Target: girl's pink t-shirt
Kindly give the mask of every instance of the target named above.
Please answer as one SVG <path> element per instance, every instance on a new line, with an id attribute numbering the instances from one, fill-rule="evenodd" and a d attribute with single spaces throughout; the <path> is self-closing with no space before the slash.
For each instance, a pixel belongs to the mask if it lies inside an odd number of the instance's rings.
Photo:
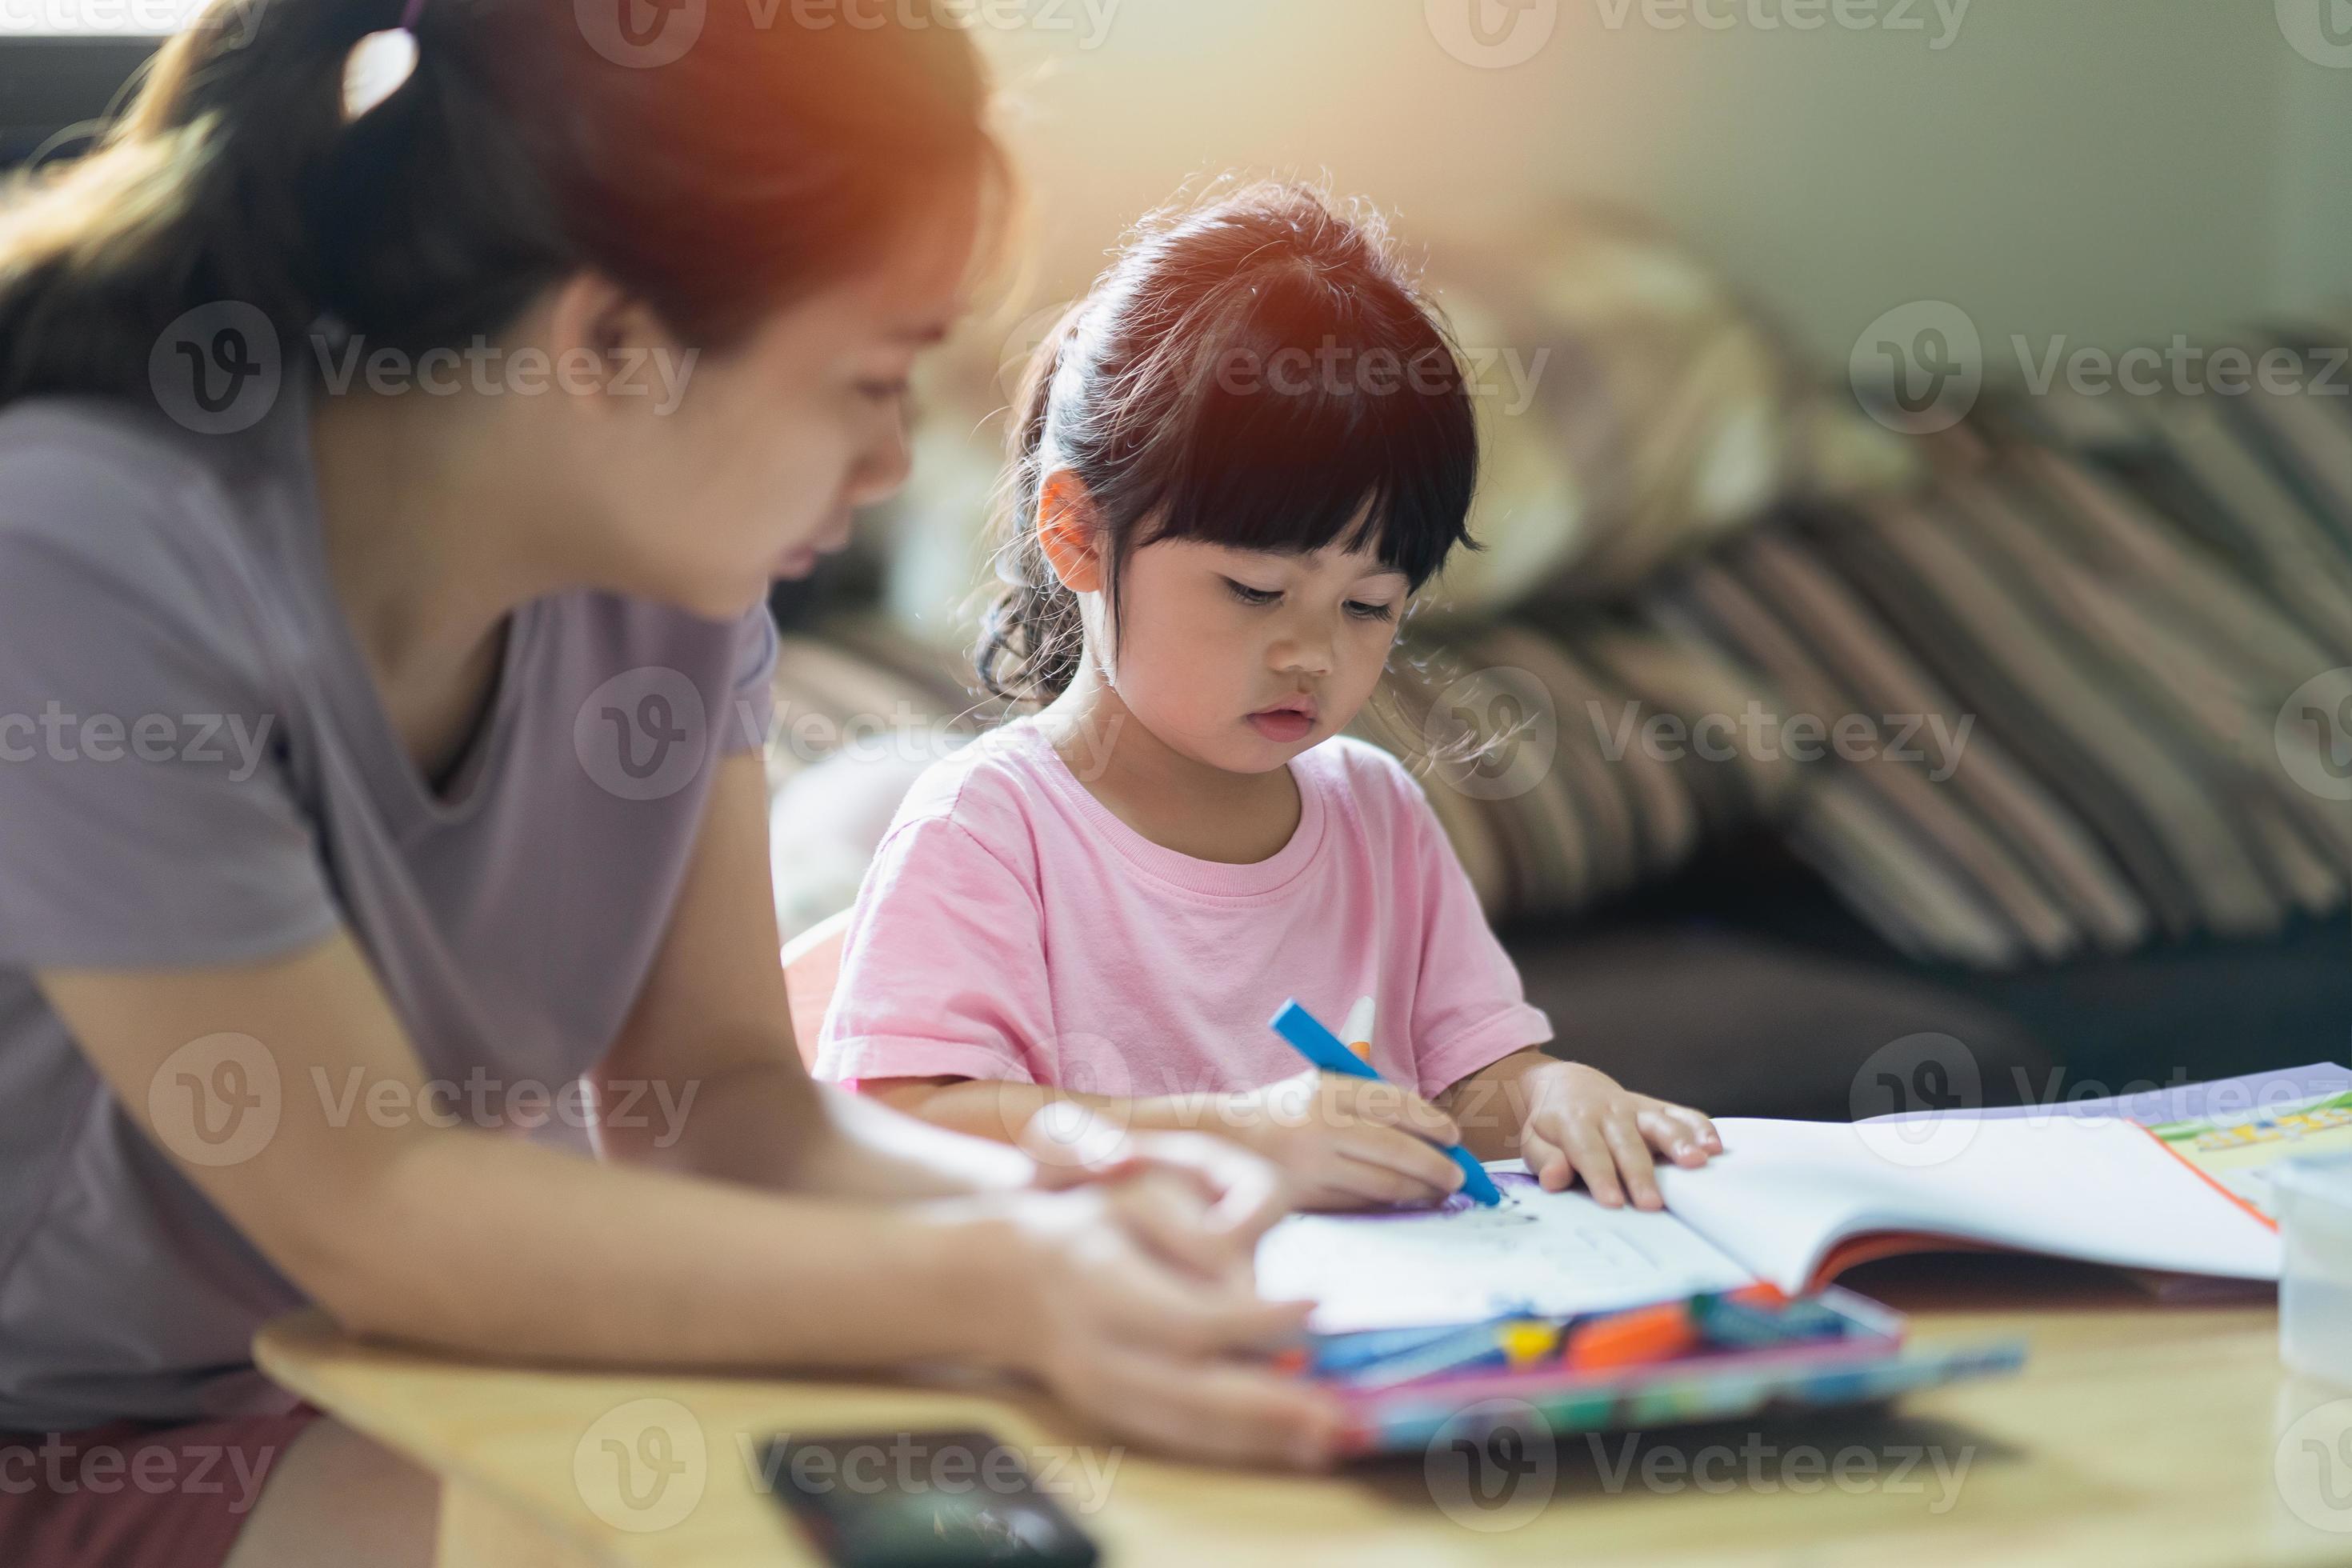
<path id="1" fill-rule="evenodd" d="M 1296 835 L 1269 860 L 1240 865 L 1199 860 L 1152 843 L 1117 817 L 1081 784 L 1035 723 L 1012 723 L 926 773 L 900 809 L 861 887 L 820 1049 L 817 1076 L 835 1079 L 947 1077 L 1050 1084 L 1084 1092 L 1135 1098 L 1256 1088 L 1301 1072 L 1305 1062 L 1268 1027 L 1285 1000 L 1296 997 L 1336 1031 L 1360 995 L 1377 998 L 1372 1062 L 1385 1078 L 1431 1097 L 1505 1056 L 1552 1037 L 1548 1017 L 1527 1003 L 1518 973 L 1493 933 L 1417 782 L 1387 752 L 1343 736 L 1317 746 L 1292 762 L 1304 805 Z"/>

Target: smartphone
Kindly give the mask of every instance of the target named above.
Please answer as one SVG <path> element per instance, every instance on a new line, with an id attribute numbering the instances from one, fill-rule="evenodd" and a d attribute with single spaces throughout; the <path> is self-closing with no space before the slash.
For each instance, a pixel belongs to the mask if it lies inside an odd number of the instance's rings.
<path id="1" fill-rule="evenodd" d="M 925 1434 L 905 1432 L 814 1437 L 777 1436 L 760 1447 L 760 1473 L 772 1495 L 791 1513 L 819 1552 L 836 1568 L 958 1568 L 966 1564 L 1006 1564 L 1023 1568 L 1091 1568 L 1100 1560 L 1097 1546 L 1050 1498 L 1037 1489 L 1017 1451 L 984 1431 L 964 1430 Z"/>

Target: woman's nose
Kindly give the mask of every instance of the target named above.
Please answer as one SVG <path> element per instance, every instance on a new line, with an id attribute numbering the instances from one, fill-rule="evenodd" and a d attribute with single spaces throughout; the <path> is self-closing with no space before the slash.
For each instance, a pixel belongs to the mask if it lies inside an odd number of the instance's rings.
<path id="1" fill-rule="evenodd" d="M 853 471 L 846 497 L 852 508 L 864 508 L 889 499 L 904 486 L 911 472 L 912 458 L 908 424 L 903 414 L 893 414 L 882 437 L 862 456 Z"/>

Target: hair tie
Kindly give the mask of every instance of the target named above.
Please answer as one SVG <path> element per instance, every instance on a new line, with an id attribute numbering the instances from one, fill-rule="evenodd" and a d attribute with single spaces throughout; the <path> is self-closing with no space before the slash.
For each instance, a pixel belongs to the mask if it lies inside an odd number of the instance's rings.
<path id="1" fill-rule="evenodd" d="M 344 119 L 347 125 L 371 111 L 404 86 L 415 72 L 418 59 L 418 40 L 415 30 L 424 11 L 425 0 L 406 0 L 397 27 L 370 34 L 354 45 L 345 61 L 342 87 Z"/>

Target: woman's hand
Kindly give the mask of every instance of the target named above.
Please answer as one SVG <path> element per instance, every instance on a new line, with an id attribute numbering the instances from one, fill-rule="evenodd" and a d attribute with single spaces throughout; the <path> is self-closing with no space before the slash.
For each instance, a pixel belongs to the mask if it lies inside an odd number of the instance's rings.
<path id="1" fill-rule="evenodd" d="M 1212 1108 L 1216 1130 L 1281 1167 L 1300 1207 L 1339 1209 L 1439 1201 L 1457 1191 L 1464 1178 L 1460 1168 L 1433 1144 L 1459 1142 L 1461 1133 L 1451 1118 L 1415 1095 L 1382 1081 L 1330 1075 L 1312 1068 L 1263 1089 L 1222 1096 Z"/>
<path id="2" fill-rule="evenodd" d="M 1206 1256 L 1215 1205 L 1194 1178 L 1160 1168 L 1056 1192 L 1027 1192 L 980 1199 L 992 1245 L 994 1310 L 986 1329 L 990 1359 L 1034 1375 L 1072 1409 L 1112 1430 L 1174 1451 L 1230 1462 L 1271 1462 L 1312 1468 L 1331 1460 L 1344 1413 L 1331 1394 L 1251 1362 L 1297 1341 L 1309 1304 L 1261 1302 L 1245 1273 L 1216 1275 L 1181 1260 Z"/>
<path id="3" fill-rule="evenodd" d="M 1699 1167 L 1722 1150 L 1721 1138 L 1707 1117 L 1695 1110 L 1626 1090 L 1607 1074 L 1580 1064 L 1549 1060 L 1524 1073 L 1517 1082 L 1528 1105 L 1520 1131 L 1521 1153 L 1545 1190 L 1561 1191 L 1580 1175 L 1593 1197 L 1606 1206 L 1621 1206 L 1629 1192 L 1637 1208 L 1663 1208 L 1654 1173 L 1654 1149 L 1685 1168 Z"/>
<path id="4" fill-rule="evenodd" d="M 1066 1101 L 1048 1105 L 1031 1118 L 1018 1142 L 1035 1163 L 1034 1185 L 1049 1192 L 1151 1174 L 1186 1185 L 1208 1207 L 1196 1222 L 1190 1214 L 1172 1214 L 1165 1204 L 1146 1204 L 1136 1211 L 1158 1256 L 1206 1279 L 1252 1281 L 1256 1242 L 1290 1209 L 1290 1193 L 1277 1166 L 1244 1148 L 1201 1132 L 1130 1131 L 1087 1106 Z"/>

